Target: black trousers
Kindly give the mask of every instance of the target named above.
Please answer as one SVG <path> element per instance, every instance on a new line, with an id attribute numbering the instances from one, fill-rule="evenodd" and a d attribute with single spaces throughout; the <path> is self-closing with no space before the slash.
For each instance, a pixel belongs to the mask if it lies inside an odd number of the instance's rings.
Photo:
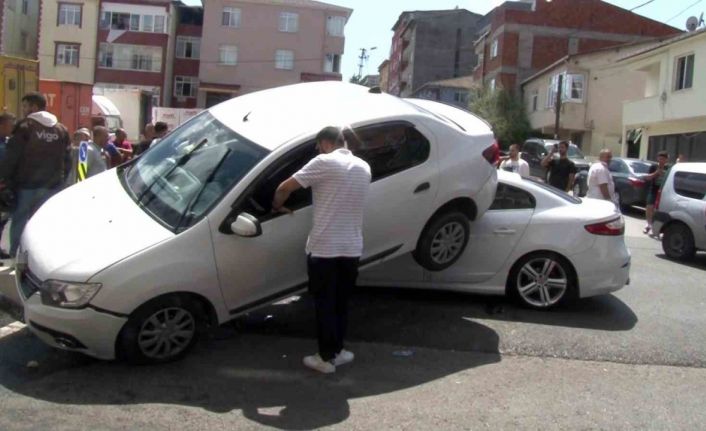
<path id="1" fill-rule="evenodd" d="M 323 258 L 308 256 L 309 292 L 313 295 L 316 311 L 316 320 L 318 344 L 320 357 L 326 361 L 333 359 L 343 348 L 344 339 L 346 335 L 348 315 L 348 299 L 357 279 L 359 258 L 342 257 L 328 258 Z"/>

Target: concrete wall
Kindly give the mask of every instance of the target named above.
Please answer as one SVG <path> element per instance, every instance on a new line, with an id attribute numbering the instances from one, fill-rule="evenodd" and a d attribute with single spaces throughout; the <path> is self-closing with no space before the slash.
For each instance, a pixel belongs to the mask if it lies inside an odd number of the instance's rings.
<path id="1" fill-rule="evenodd" d="M 41 30 L 39 46 L 40 64 L 40 73 L 41 79 L 46 79 L 93 84 L 95 73 L 95 64 L 99 7 L 99 0 L 72 0 L 72 3 L 82 4 L 82 21 L 80 26 L 58 25 L 58 0 L 43 0 L 40 25 Z M 56 43 L 60 41 L 80 44 L 79 61 L 79 66 L 55 65 L 55 57 Z"/>
<path id="2" fill-rule="evenodd" d="M 27 14 L 22 13 L 22 0 L 4 0 L 4 11 L 2 15 L 2 33 L 0 39 L 0 53 L 6 55 L 24 58 L 37 59 L 38 36 L 40 5 L 40 0 L 28 0 L 28 7 Z M 23 33 L 26 37 L 26 46 L 22 47 Z M 15 8 L 11 8 L 11 1 Z"/>

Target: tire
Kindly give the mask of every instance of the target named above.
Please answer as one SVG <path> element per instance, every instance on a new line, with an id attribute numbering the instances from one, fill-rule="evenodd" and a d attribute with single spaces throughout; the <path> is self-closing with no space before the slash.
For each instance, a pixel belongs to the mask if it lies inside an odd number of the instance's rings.
<path id="1" fill-rule="evenodd" d="M 523 257 L 515 263 L 508 278 L 507 291 L 509 295 L 526 307 L 541 310 L 545 310 L 564 305 L 578 298 L 576 274 L 573 268 L 566 259 L 557 254 L 548 252 L 538 252 Z"/>
<path id="2" fill-rule="evenodd" d="M 130 363 L 143 365 L 170 362 L 183 358 L 194 346 L 205 321 L 202 311 L 196 302 L 186 296 L 178 295 L 170 295 L 157 298 L 139 307 L 130 317 L 120 333 L 118 340 L 118 356 Z"/>
<path id="3" fill-rule="evenodd" d="M 664 252 L 669 258 L 681 260 L 689 260 L 693 258 L 696 252 L 693 235 L 689 227 L 681 223 L 674 223 L 669 225 L 663 230 L 662 247 Z"/>
<path id="4" fill-rule="evenodd" d="M 458 210 L 452 210 L 435 216 L 426 226 L 419 239 L 413 255 L 417 263 L 429 271 L 441 271 L 453 265 L 462 255 L 468 243 L 470 229 L 468 217 Z"/>

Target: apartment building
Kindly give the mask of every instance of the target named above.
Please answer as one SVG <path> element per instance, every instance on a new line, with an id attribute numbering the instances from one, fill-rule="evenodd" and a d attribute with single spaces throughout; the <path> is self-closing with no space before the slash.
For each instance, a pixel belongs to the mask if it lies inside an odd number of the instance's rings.
<path id="1" fill-rule="evenodd" d="M 199 75 L 202 31 L 203 21 L 203 7 L 191 7 L 181 4 L 177 8 L 177 22 L 174 49 L 174 62 L 173 73 L 174 77 L 172 107 L 181 108 L 196 108 L 197 100 L 199 84 Z"/>
<path id="2" fill-rule="evenodd" d="M 473 45 L 478 29 L 477 25 L 483 16 L 462 9 L 425 11 L 410 11 L 402 13 L 392 29 L 394 33 L 392 40 L 387 87 L 390 94 L 408 97 L 423 85 L 428 82 L 460 77 L 469 74 L 477 60 Z"/>
<path id="3" fill-rule="evenodd" d="M 37 59 L 38 49 L 38 43 L 40 0 L 0 0 L 0 55 L 4 55 L 35 60 Z"/>
<path id="4" fill-rule="evenodd" d="M 172 81 L 174 49 L 174 37 L 178 4 L 169 0 L 123 0 L 109 1 L 101 0 L 97 39 L 98 44 L 94 91 L 98 93 L 116 89 L 136 89 L 152 93 L 153 106 L 169 106 L 172 99 Z"/>
<path id="5" fill-rule="evenodd" d="M 478 62 L 473 72 L 474 79 L 492 88 L 499 86 L 514 90 L 518 89 L 521 82 L 567 55 L 573 55 L 617 45 L 647 41 L 655 37 L 663 37 L 679 34 L 679 30 L 600 0 L 523 0 L 519 1 L 506 1 L 484 17 L 475 45 Z"/>
<path id="6" fill-rule="evenodd" d="M 312 0 L 209 0 L 204 2 L 203 33 L 201 44 L 197 107 L 209 107 L 233 97 L 267 88 L 307 81 L 332 80 L 341 80 L 341 58 L 344 52 L 345 35 L 344 28 L 353 10 Z"/>

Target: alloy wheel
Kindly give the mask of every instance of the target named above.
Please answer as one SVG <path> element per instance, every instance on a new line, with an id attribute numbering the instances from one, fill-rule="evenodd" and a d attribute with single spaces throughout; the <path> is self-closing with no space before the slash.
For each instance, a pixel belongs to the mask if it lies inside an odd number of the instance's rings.
<path id="1" fill-rule="evenodd" d="M 547 308 L 553 306 L 563 298 L 567 291 L 569 284 L 569 280 L 566 272 L 560 262 L 548 257 L 543 257 L 530 260 L 521 267 L 517 279 L 517 291 L 525 302 L 533 306 L 541 308 Z"/>
<path id="2" fill-rule="evenodd" d="M 159 310 L 146 319 L 138 334 L 138 344 L 140 349 L 145 356 L 152 359 L 164 359 L 178 355 L 188 347 L 196 334 L 196 322 L 193 314 L 182 308 L 172 307 Z"/>
<path id="3" fill-rule="evenodd" d="M 442 265 L 452 261 L 462 252 L 465 240 L 465 232 L 464 228 L 459 222 L 453 221 L 442 226 L 437 232 L 432 241 L 431 248 L 431 256 L 434 262 Z"/>

